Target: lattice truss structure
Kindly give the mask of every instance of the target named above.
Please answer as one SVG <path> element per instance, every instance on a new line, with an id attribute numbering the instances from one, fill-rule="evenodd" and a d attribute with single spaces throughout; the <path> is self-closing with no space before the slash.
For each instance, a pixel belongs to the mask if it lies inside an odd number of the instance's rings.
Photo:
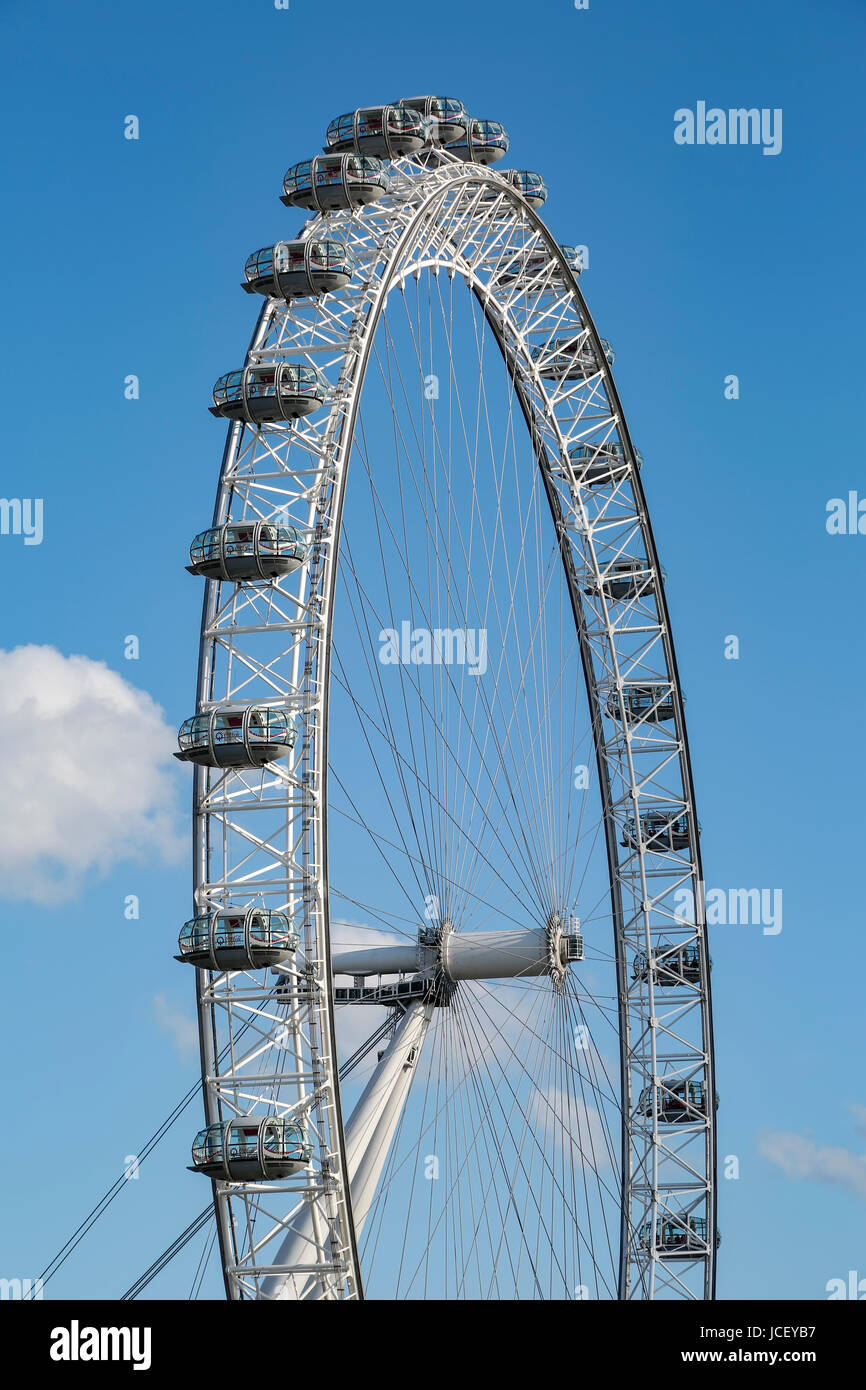
<path id="1" fill-rule="evenodd" d="M 325 409 L 290 423 L 229 425 L 213 523 L 260 520 L 296 527 L 308 539 L 307 561 L 292 573 L 261 586 L 207 580 L 198 679 L 198 711 L 250 705 L 281 709 L 291 716 L 298 735 L 291 758 L 256 769 L 195 768 L 196 913 L 246 912 L 252 905 L 293 915 L 302 939 L 295 957 L 272 970 L 196 970 L 207 1121 L 268 1113 L 302 1122 L 313 1146 L 310 1164 L 289 1178 L 213 1183 L 228 1296 L 356 1298 L 362 1295 L 336 1055 L 328 874 L 328 729 L 331 640 L 343 500 L 361 395 L 378 323 L 387 301 L 424 275 L 462 278 L 489 323 L 526 420 L 559 544 L 580 645 L 603 804 L 618 988 L 622 1132 L 622 1223 L 619 1298 L 712 1298 L 716 1246 L 713 1058 L 698 833 L 680 687 L 659 565 L 637 463 L 607 357 L 573 273 L 538 214 L 500 173 L 462 163 L 444 150 L 393 160 L 389 192 L 370 207 L 310 216 L 300 237 L 339 237 L 358 263 L 349 285 L 319 298 L 266 299 L 252 339 L 246 364 L 308 362 L 329 382 Z M 556 356 L 582 353 L 590 367 L 576 379 L 547 371 Z M 628 601 L 610 598 L 612 576 L 631 574 Z M 676 906 L 690 889 L 698 909 L 688 921 Z M 680 1122 L 665 1123 L 674 1104 Z"/>

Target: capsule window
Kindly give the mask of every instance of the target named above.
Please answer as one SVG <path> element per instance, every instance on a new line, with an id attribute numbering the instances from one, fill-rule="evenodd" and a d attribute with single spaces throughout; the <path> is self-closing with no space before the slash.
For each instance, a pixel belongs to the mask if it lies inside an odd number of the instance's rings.
<path id="1" fill-rule="evenodd" d="M 228 1129 L 229 1158 L 251 1158 L 256 1156 L 257 1151 L 258 1127 L 246 1125 L 233 1121 Z"/>
<path id="2" fill-rule="evenodd" d="M 223 1139 L 221 1127 L 213 1127 L 201 1131 L 197 1136 L 194 1145 L 194 1160 L 201 1163 L 211 1161 L 221 1161 L 223 1154 Z"/>
<path id="3" fill-rule="evenodd" d="M 248 397 L 259 397 L 272 396 L 276 394 L 276 369 L 253 368 L 250 373 L 247 389 Z"/>
<path id="4" fill-rule="evenodd" d="M 225 404 L 240 399 L 241 394 L 243 371 L 237 370 L 226 374 L 219 379 L 214 387 L 213 396 L 216 405 Z"/>
<path id="5" fill-rule="evenodd" d="M 283 1136 L 278 1129 L 277 1121 L 270 1120 L 263 1127 L 262 1145 L 263 1151 L 273 1156 L 277 1156 L 281 1153 L 283 1146 L 281 1142 Z"/>

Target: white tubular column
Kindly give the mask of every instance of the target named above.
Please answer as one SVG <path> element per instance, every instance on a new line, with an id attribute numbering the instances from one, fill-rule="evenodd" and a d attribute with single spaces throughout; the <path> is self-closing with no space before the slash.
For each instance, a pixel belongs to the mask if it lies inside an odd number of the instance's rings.
<path id="1" fill-rule="evenodd" d="M 332 957 L 332 969 L 334 974 L 357 976 L 414 973 L 420 968 L 421 963 L 418 945 L 397 945 L 392 946 L 362 947 L 334 953 Z"/>
<path id="2" fill-rule="evenodd" d="M 410 1088 L 416 1065 L 433 1013 L 433 1005 L 419 1001 L 408 1008 L 379 1064 L 371 1077 L 346 1126 L 346 1145 L 355 1229 L 357 1234 L 362 1230 Z"/>
<path id="3" fill-rule="evenodd" d="M 433 972 L 438 964 L 449 981 L 492 979 L 537 976 L 551 972 L 551 952 L 555 953 L 557 965 L 567 965 L 566 940 L 561 924 L 556 931 L 537 929 L 504 929 L 487 932 L 459 933 L 450 928 L 442 931 L 440 947 L 400 945 L 350 949 L 336 954 L 333 959 L 334 973 L 354 976 L 409 974 L 418 971 Z"/>
<path id="4" fill-rule="evenodd" d="M 441 949 L 441 966 L 446 977 L 452 981 L 538 976 L 549 972 L 550 967 L 548 935 L 545 931 L 536 929 L 516 929 L 462 934 L 452 931 L 443 934 Z"/>
<path id="5" fill-rule="evenodd" d="M 448 982 L 540 976 L 551 973 L 551 952 L 566 965 L 565 936 L 538 929 L 513 929 L 461 934 L 449 929 L 443 931 L 438 948 L 400 945 L 350 949 L 333 955 L 333 973 L 355 976 L 406 974 L 425 969 L 432 973 L 437 963 Z M 369 1212 L 408 1096 L 414 1070 L 436 1006 L 419 999 L 408 1006 L 345 1127 L 347 1173 L 351 1189 L 355 1232 L 359 1237 Z M 286 1237 L 275 1262 L 298 1266 L 313 1263 L 314 1232 L 309 1214 L 302 1214 Z M 273 1299 L 313 1299 L 321 1297 L 321 1285 L 306 1276 L 274 1276 L 263 1281 L 262 1297 Z"/>

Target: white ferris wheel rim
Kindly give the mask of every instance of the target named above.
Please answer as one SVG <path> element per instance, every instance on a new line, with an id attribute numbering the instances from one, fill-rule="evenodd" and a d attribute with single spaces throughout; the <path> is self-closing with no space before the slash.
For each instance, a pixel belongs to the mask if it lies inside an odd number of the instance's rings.
<path id="1" fill-rule="evenodd" d="M 323 368 L 333 383 L 327 410 L 316 424 L 229 427 L 215 511 L 215 525 L 234 518 L 239 503 L 261 518 L 264 493 L 273 493 L 273 515 L 306 508 L 305 527 L 313 542 L 292 605 L 280 585 L 261 628 L 280 641 L 285 680 L 243 647 L 254 627 L 228 581 L 208 580 L 203 617 L 197 709 L 206 712 L 243 701 L 246 676 L 273 690 L 268 704 L 288 710 L 299 726 L 298 753 L 290 772 L 269 764 L 259 783 L 241 773 L 195 770 L 196 913 L 279 892 L 298 920 L 304 940 L 304 971 L 283 970 L 279 985 L 294 991 L 296 1079 L 261 1068 L 269 1033 L 286 1026 L 271 985 L 254 986 L 251 972 L 197 971 L 206 1117 L 210 1122 L 262 1110 L 311 1116 L 319 1163 L 303 1182 L 213 1180 L 226 1287 L 230 1297 L 294 1297 L 314 1287 L 324 1297 L 362 1297 L 363 1281 L 353 1212 L 336 1045 L 328 871 L 328 746 L 331 656 L 338 552 L 349 462 L 365 379 L 387 300 L 413 276 L 439 271 L 464 277 L 505 358 L 553 510 L 563 523 L 563 479 L 552 470 L 582 440 L 616 436 L 624 467 L 599 508 L 594 491 L 565 478 L 571 521 L 561 542 L 593 717 L 616 940 L 622 1097 L 621 1232 L 616 1294 L 620 1298 L 713 1297 L 715 1261 L 715 1130 L 712 1036 L 697 824 L 682 702 L 662 580 L 635 457 L 608 361 L 575 278 L 539 216 L 502 176 L 439 152 L 435 160 L 396 158 L 390 192 L 367 208 L 310 217 L 302 237 L 345 237 L 367 276 L 315 303 L 267 299 L 248 353 L 247 364 L 295 359 Z M 612 552 L 603 534 L 613 527 L 650 566 L 658 630 L 643 636 L 640 657 L 603 590 Z M 624 826 L 653 788 L 686 818 L 688 845 L 661 869 L 641 834 L 633 847 L 619 843 Z M 673 1006 L 648 969 L 644 980 L 630 979 L 637 956 L 673 939 L 693 943 L 701 963 L 699 986 Z M 255 846 L 275 868 L 273 884 L 226 850 L 238 824 L 264 803 L 269 815 L 285 805 L 286 848 Z M 582 381 L 545 379 L 551 344 L 569 335 L 592 348 L 600 370 Z M 663 1119 L 671 1077 L 699 1077 L 704 1085 L 704 1116 L 674 1130 Z M 658 685 L 673 708 L 672 733 L 655 720 L 627 726 L 629 684 Z M 653 1234 L 691 1211 L 703 1213 L 705 1239 L 673 1259 Z M 238 1036 L 238 1020 L 257 1034 L 255 1047 L 222 1068 L 223 1041 Z M 291 1260 L 279 1260 L 302 1209 L 315 1211 L 315 1240 L 304 1234 Z M 672 908 L 673 893 L 687 883 L 695 890 L 695 921 L 680 924 Z M 507 283 L 490 270 L 523 247 L 522 269 Z M 589 604 L 577 578 L 576 550 L 599 590 Z M 699 1041 L 683 1039 L 683 1017 L 697 1014 Z M 304 468 L 286 469 L 281 450 L 294 447 Z M 651 1088 L 649 1114 L 637 1113 L 643 1087 Z M 620 729 L 609 721 L 610 700 L 619 701 Z M 258 467 L 242 471 L 258 448 Z M 542 268 L 526 265 L 532 251 Z"/>

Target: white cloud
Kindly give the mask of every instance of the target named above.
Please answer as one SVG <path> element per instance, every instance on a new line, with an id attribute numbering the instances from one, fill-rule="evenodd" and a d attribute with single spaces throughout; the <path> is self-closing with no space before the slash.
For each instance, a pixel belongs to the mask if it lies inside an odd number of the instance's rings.
<path id="1" fill-rule="evenodd" d="M 866 1200 L 866 1154 L 858 1154 L 842 1146 L 821 1145 L 811 1137 L 788 1131 L 766 1131 L 759 1136 L 759 1152 L 783 1171 L 789 1178 L 800 1181 L 809 1180 L 830 1183 Z"/>
<path id="2" fill-rule="evenodd" d="M 53 647 L 31 645 L 0 652 L 0 895 L 49 905 L 64 902 L 79 893 L 88 872 L 105 873 L 122 860 L 179 860 L 188 852 L 177 828 L 179 782 L 171 761 L 176 737 L 154 700 L 103 664 L 80 655 L 65 656 Z"/>
<path id="3" fill-rule="evenodd" d="M 198 1052 L 199 1044 L 197 1023 L 185 1012 L 170 1002 L 164 992 L 154 996 L 153 1004 L 156 1021 L 161 1031 L 169 1036 L 173 1047 L 181 1060 L 185 1062 L 190 1061 Z"/>
<path id="4" fill-rule="evenodd" d="M 538 1139 L 543 1140 L 549 1154 L 556 1150 L 557 1154 L 565 1157 L 572 1170 L 578 1172 L 584 1169 L 602 1174 L 612 1170 L 612 1156 L 618 1157 L 618 1133 L 613 1137 L 606 1132 L 605 1123 L 598 1109 L 586 1103 L 584 1099 L 556 1085 L 550 1085 L 533 1093 L 526 1110 L 527 1119 Z"/>
<path id="5" fill-rule="evenodd" d="M 855 1103 L 849 1103 L 848 1108 L 855 1120 L 855 1127 L 858 1134 L 866 1138 L 866 1106 Z"/>

